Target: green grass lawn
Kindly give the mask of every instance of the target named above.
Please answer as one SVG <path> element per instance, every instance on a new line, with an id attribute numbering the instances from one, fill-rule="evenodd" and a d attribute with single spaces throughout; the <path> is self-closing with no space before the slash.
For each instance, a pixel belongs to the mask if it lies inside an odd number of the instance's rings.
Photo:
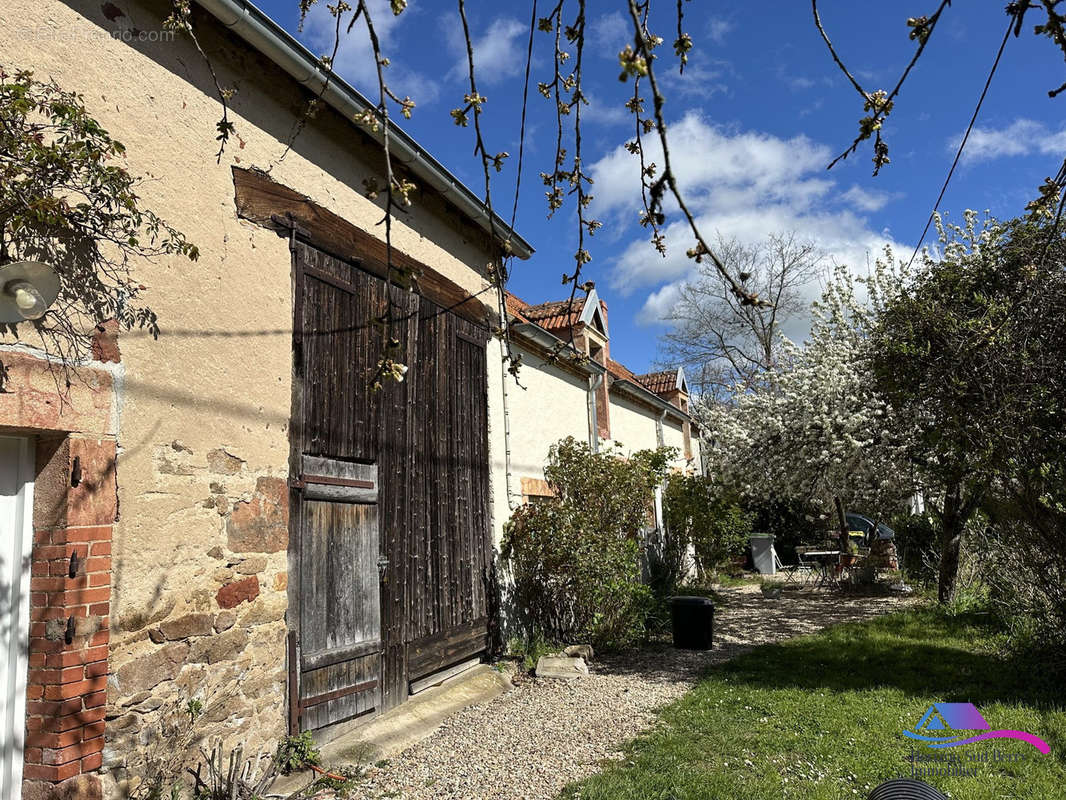
<path id="1" fill-rule="evenodd" d="M 1043 676 L 1033 664 L 996 655 L 997 632 L 977 615 L 950 616 L 932 607 L 889 615 L 762 647 L 712 669 L 693 691 L 663 710 L 659 726 L 627 747 L 625 760 L 607 765 L 602 773 L 566 789 L 563 797 L 643 800 L 829 798 L 864 798 L 875 785 L 894 776 L 911 777 L 912 764 L 906 760 L 912 750 L 953 755 L 978 776 L 930 777 L 925 780 L 957 800 L 998 800 L 1002 798 L 1066 798 L 1066 689 Z M 1027 744 L 1004 738 L 934 752 L 901 735 L 903 728 L 913 728 L 931 702 L 974 702 L 993 729 L 1020 729 L 1036 734 L 1052 747 L 1046 756 Z M 1021 760 L 969 761 L 967 757 L 998 755 Z"/>

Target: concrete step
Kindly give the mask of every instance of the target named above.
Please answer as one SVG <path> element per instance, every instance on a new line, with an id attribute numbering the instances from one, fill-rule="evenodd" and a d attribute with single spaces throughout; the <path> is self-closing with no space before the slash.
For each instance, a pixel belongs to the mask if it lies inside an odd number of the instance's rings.
<path id="1" fill-rule="evenodd" d="M 322 763 L 326 768 L 354 764 L 371 764 L 399 753 L 432 734 L 448 717 L 469 706 L 484 704 L 513 688 L 510 675 L 485 664 L 479 664 L 456 675 L 443 678 L 439 684 L 424 688 L 401 705 L 356 727 L 321 745 Z M 294 791 L 317 777 L 310 770 L 278 779 L 271 793 Z"/>

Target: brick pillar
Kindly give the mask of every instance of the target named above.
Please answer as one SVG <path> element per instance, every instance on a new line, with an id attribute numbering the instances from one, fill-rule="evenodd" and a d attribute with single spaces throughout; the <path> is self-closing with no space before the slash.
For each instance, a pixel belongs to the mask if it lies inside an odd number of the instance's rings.
<path id="1" fill-rule="evenodd" d="M 41 441 L 38 450 L 38 471 L 34 508 L 34 546 L 32 564 L 26 749 L 24 755 L 24 789 L 32 783 L 39 797 L 41 784 L 56 784 L 99 769 L 102 759 L 108 668 L 112 525 L 116 519 L 115 441 L 72 436 L 61 440 Z"/>

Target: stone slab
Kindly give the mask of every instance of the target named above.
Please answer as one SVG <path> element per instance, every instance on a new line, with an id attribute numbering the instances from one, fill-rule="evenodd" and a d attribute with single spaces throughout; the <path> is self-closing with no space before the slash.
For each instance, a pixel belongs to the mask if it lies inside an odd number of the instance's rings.
<path id="1" fill-rule="evenodd" d="M 535 672 L 537 677 L 542 678 L 573 679 L 589 676 L 589 671 L 584 659 L 580 657 L 558 656 L 542 656 L 537 663 Z"/>
<path id="2" fill-rule="evenodd" d="M 579 657 L 588 662 L 594 660 L 594 652 L 593 647 L 589 644 L 575 644 L 569 646 L 564 649 L 563 654 L 569 657 Z"/>
<path id="3" fill-rule="evenodd" d="M 377 717 L 358 725 L 321 745 L 323 762 L 330 765 L 369 763 L 393 756 L 432 734 L 448 717 L 469 706 L 483 704 L 514 688 L 509 676 L 486 664 L 482 664 L 444 681 L 441 685 L 426 689 L 399 706 Z"/>

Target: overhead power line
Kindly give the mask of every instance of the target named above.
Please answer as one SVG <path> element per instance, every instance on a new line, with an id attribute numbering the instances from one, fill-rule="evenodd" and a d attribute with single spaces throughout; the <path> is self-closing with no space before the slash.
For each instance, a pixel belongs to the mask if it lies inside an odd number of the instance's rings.
<path id="1" fill-rule="evenodd" d="M 948 188 L 956 168 L 960 161 L 969 137 L 973 129 L 995 74 L 997 70 L 1008 40 L 1015 27 L 1017 11 L 1013 11 L 994 61 L 967 128 L 957 150 L 956 154 L 931 212 L 928 217 L 920 237 L 908 262 L 909 269 L 919 251 Z"/>

